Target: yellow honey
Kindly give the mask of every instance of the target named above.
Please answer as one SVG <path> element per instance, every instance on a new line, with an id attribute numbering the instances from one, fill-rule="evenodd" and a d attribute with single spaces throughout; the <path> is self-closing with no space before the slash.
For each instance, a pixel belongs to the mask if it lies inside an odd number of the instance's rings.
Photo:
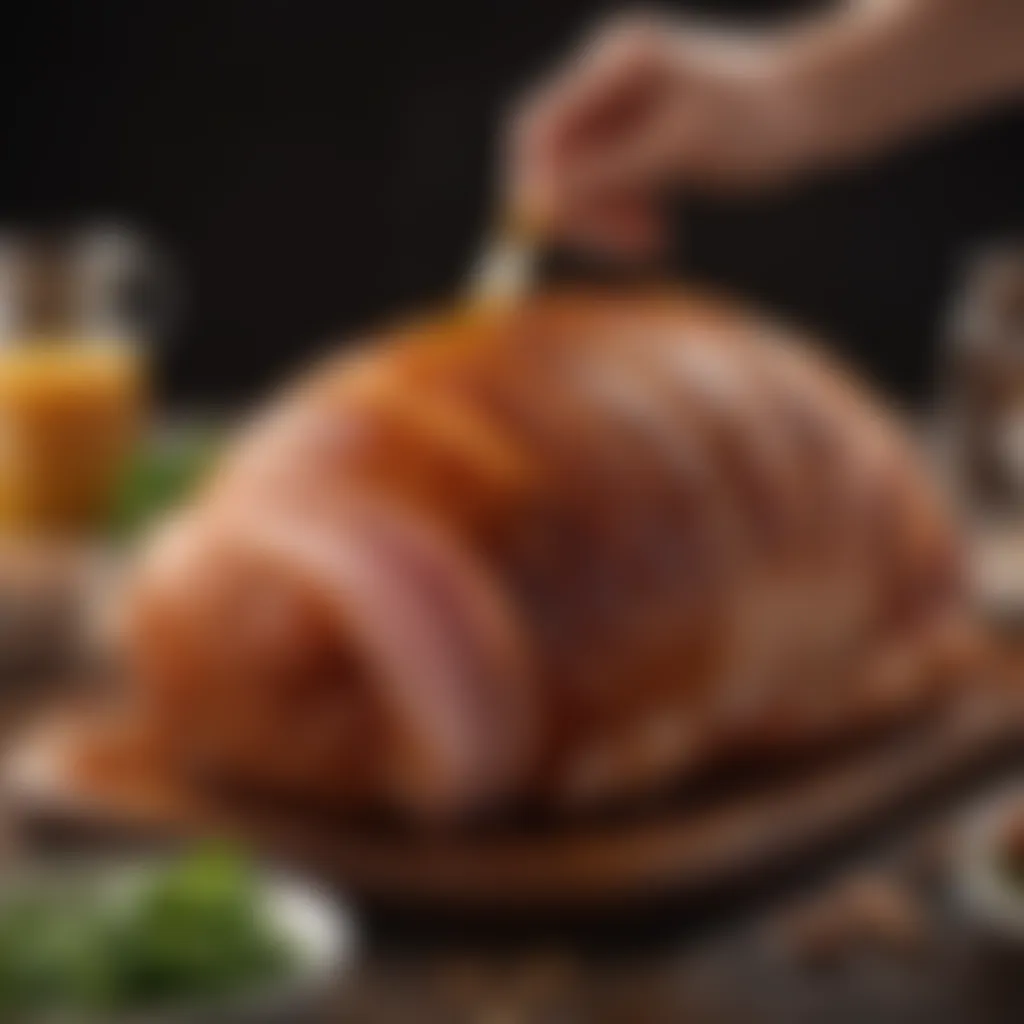
<path id="1" fill-rule="evenodd" d="M 0 346 L 0 527 L 10 534 L 79 534 L 99 525 L 109 509 L 124 462 L 138 434 L 144 403 L 144 375 L 138 350 L 124 342 L 74 338 L 34 337 Z"/>

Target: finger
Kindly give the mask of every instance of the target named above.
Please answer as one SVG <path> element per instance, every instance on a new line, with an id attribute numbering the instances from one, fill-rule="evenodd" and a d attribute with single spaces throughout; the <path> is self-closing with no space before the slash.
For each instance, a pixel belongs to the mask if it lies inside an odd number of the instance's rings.
<path id="1" fill-rule="evenodd" d="M 618 110 L 627 108 L 639 98 L 650 94 L 653 87 L 664 83 L 668 69 L 668 50 L 664 29 L 649 19 L 631 21 L 601 32 L 593 42 L 584 47 L 574 67 L 564 74 L 561 86 L 554 91 L 548 116 L 565 135 L 586 134 L 588 129 L 607 120 Z"/>
<path id="2" fill-rule="evenodd" d="M 583 151 L 599 148 L 603 140 L 609 142 L 632 121 L 643 116 L 643 110 L 664 88 L 669 70 L 669 47 L 662 32 L 649 21 L 604 32 L 586 47 L 570 67 L 528 101 L 514 121 L 511 163 L 511 177 L 521 192 L 526 181 L 535 192 L 558 191 L 559 179 Z"/>
<path id="3" fill-rule="evenodd" d="M 668 239 L 664 218 L 658 204 L 648 197 L 624 195 L 614 196 L 608 195 L 569 211 L 563 222 L 561 237 L 567 247 L 617 261 L 630 262 L 650 261 L 661 255 L 666 248 Z"/>
<path id="4" fill-rule="evenodd" d="M 562 175 L 562 189 L 578 197 L 627 193 L 655 194 L 677 184 L 683 178 L 702 177 L 711 155 L 712 133 L 705 122 L 703 106 L 698 96 L 673 95 L 638 118 L 618 137 L 579 153 L 575 161 Z"/>

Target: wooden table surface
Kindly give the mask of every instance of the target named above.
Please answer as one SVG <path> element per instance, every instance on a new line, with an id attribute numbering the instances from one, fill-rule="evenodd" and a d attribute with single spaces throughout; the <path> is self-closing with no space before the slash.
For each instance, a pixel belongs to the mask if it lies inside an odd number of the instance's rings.
<path id="1" fill-rule="evenodd" d="M 478 919 L 446 920 L 380 907 L 358 908 L 366 937 L 360 962 L 340 989 L 326 1019 L 341 1021 L 492 1024 L 585 1022 L 634 1024 L 793 1021 L 995 1022 L 1020 1020 L 1024 1014 L 1024 947 L 1018 958 L 991 947 L 957 905 L 950 887 L 949 841 L 966 811 L 992 789 L 1024 771 L 1024 751 L 989 766 L 866 837 L 738 893 L 719 894 L 710 905 L 661 905 L 637 915 L 563 921 L 505 923 Z M 0 737 L 10 740 L 53 694 L 51 688 L 23 682 L 6 686 L 0 705 Z M 855 886 L 883 892 L 894 907 L 866 939 L 835 910 Z M 0 849 L 7 864 L 39 855 L 12 824 L 0 816 Z M 1007 646 L 1007 666 L 1024 664 L 1015 646 Z"/>

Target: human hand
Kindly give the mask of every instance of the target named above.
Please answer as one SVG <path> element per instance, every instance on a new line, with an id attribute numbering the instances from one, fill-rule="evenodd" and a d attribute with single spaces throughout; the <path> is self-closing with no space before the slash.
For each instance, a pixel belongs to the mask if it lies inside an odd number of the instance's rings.
<path id="1" fill-rule="evenodd" d="M 785 177 L 801 163 L 807 128 L 801 107 L 783 88 L 767 41 L 707 33 L 648 18 L 615 22 L 602 28 L 555 77 L 529 96 L 512 117 L 507 166 L 509 203 L 513 212 L 562 242 L 619 256 L 642 257 L 655 254 L 666 242 L 660 207 L 668 191 L 681 184 L 705 188 L 738 188 L 762 185 Z"/>
<path id="2" fill-rule="evenodd" d="M 1018 0 L 858 0 L 775 31 L 743 35 L 648 17 L 615 22 L 600 29 L 552 79 L 527 98 L 511 119 L 506 166 L 506 204 L 533 234 L 627 258 L 654 255 L 667 239 L 658 205 L 671 188 L 757 188 L 783 181 L 802 172 L 861 159 L 924 130 L 987 105 L 1019 97 L 1024 90 L 1024 4 Z"/>

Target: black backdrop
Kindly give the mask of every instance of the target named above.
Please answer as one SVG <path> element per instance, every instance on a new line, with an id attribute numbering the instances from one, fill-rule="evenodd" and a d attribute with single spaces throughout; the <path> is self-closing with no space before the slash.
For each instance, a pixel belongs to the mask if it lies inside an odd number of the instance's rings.
<path id="1" fill-rule="evenodd" d="M 182 269 L 191 300 L 176 336 L 164 353 L 163 381 L 173 398 L 187 402 L 238 401 L 255 393 L 331 336 L 442 296 L 456 284 L 475 249 L 486 207 L 496 117 L 513 94 L 567 45 L 601 8 L 583 0 L 479 0 L 473 4 L 274 0 L 25 1 L 3 17 L 0 220 L 29 221 L 106 213 L 136 223 L 160 240 Z M 942 310 L 966 253 L 1024 229 L 1024 117 L 1002 111 L 909 147 L 869 167 L 777 195 L 736 203 L 689 202 L 681 219 L 681 271 L 756 297 L 788 315 L 822 328 L 895 392 L 913 398 L 927 388 Z M 706 12 L 763 15 L 786 5 L 704 2 Z"/>

